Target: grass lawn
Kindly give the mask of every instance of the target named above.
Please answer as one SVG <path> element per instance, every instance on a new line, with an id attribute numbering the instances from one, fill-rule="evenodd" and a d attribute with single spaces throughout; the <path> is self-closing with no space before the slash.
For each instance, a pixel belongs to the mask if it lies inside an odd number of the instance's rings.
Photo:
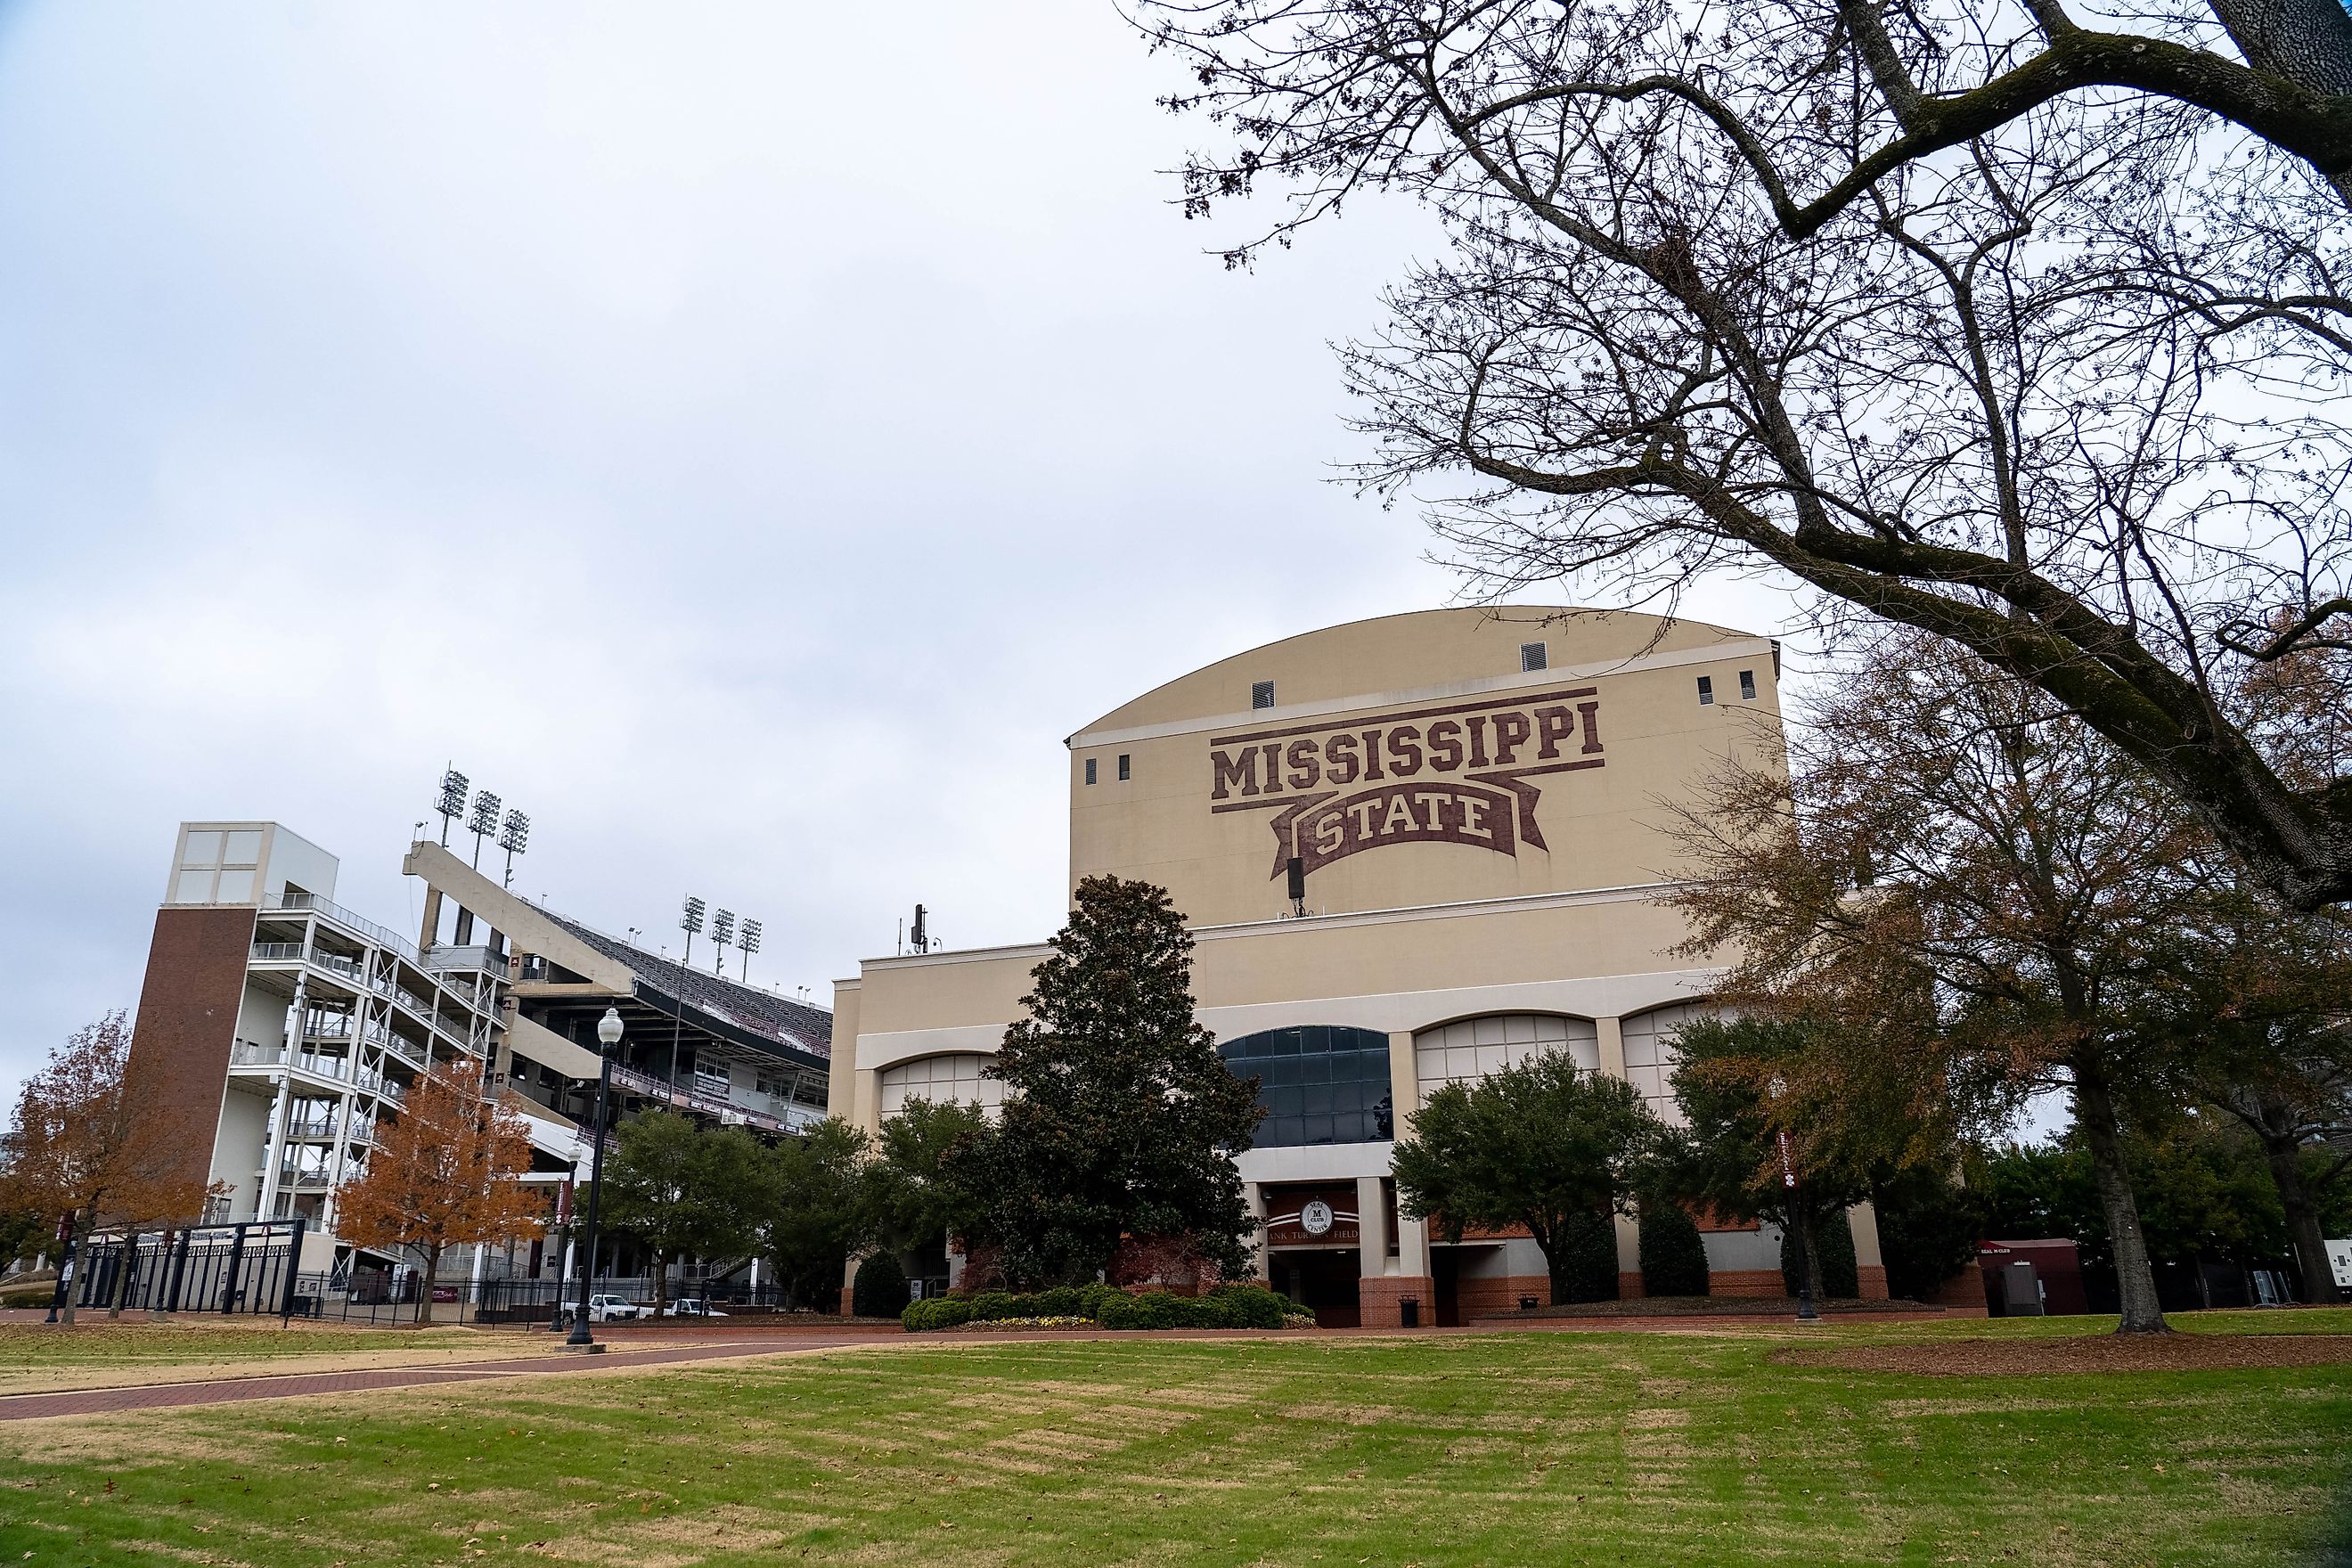
<path id="1" fill-rule="evenodd" d="M 2256 1564 L 2328 1561 L 2352 1465 L 2352 1365 L 1979 1378 L 1776 1363 L 1776 1351 L 2079 1332 L 2081 1321 L 1699 1332 L 1543 1331 L 1429 1337 L 894 1344 L 772 1360 L 227 1407 L 0 1425 L 0 1564 L 150 1562 L 319 1565 L 521 1561 L 652 1565 L 840 1563 L 1494 1564 L 1836 1563 Z M 2295 1313 L 2251 1322 L 2345 1331 L 2352 1314 Z"/>

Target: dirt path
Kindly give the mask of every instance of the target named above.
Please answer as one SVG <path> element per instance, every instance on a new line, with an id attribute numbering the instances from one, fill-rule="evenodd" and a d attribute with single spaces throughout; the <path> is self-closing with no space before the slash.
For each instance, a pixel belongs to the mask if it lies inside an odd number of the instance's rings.
<path id="1" fill-rule="evenodd" d="M 825 1340 L 803 1334 L 764 1341 L 733 1340 L 722 1342 L 617 1350 L 603 1355 L 565 1353 L 440 1363 L 436 1364 L 300 1373 L 275 1370 L 206 1381 L 152 1382 L 137 1385 L 0 1395 L 0 1421 L 87 1415 L 478 1382 L 526 1375 L 606 1373 L 873 1343 L 872 1335 Z"/>

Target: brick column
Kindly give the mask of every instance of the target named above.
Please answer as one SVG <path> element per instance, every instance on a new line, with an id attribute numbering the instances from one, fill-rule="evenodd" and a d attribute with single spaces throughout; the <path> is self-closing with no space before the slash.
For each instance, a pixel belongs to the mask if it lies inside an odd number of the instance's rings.
<path id="1" fill-rule="evenodd" d="M 1269 1257 L 1265 1239 L 1265 1204 L 1261 1184 L 1244 1183 L 1243 1188 L 1245 1205 L 1254 1223 L 1252 1232 L 1248 1241 L 1254 1277 L 1263 1283 L 1270 1280 Z"/>
<path id="2" fill-rule="evenodd" d="M 1645 1295 L 1639 1254 L 1638 1224 L 1637 1219 L 1621 1214 L 1612 1215 L 1618 1261 L 1620 1299 L 1639 1299 Z"/>
<path id="3" fill-rule="evenodd" d="M 1857 1261 L 1858 1289 L 1861 1299 L 1885 1300 L 1890 1296 L 1874 1206 L 1866 1200 L 1854 1205 L 1848 1213 Z"/>

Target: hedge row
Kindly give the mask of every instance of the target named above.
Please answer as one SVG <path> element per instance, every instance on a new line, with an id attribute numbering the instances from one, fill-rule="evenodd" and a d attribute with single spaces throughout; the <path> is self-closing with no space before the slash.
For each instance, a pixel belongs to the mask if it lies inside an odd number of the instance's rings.
<path id="1" fill-rule="evenodd" d="M 1029 1293 L 985 1292 L 968 1297 L 941 1297 L 909 1303 L 901 1315 L 903 1326 L 910 1332 L 950 1329 L 968 1323 L 1037 1318 L 1081 1318 L 1108 1329 L 1240 1328 L 1283 1328 L 1288 1302 L 1266 1289 L 1250 1285 L 1223 1285 L 1198 1298 L 1184 1298 L 1160 1289 L 1134 1296 L 1109 1285 L 1095 1284 Z"/>

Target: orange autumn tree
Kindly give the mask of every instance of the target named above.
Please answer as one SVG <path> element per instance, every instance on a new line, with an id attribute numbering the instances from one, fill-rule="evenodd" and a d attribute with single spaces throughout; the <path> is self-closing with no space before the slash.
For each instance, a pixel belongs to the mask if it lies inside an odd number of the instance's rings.
<path id="1" fill-rule="evenodd" d="M 365 1170 L 336 1189 L 337 1229 L 359 1246 L 405 1249 L 423 1262 L 418 1320 L 429 1311 L 432 1280 L 448 1247 L 509 1240 L 544 1220 L 544 1198 L 517 1179 L 529 1167 L 530 1153 L 526 1124 L 457 1074 L 444 1069 L 421 1077 L 411 1086 L 395 1117 L 380 1125 Z"/>
<path id="2" fill-rule="evenodd" d="M 34 1212 L 61 1226 L 67 1257 L 100 1225 L 184 1221 L 198 1218 L 209 1194 L 202 1176 L 188 1176 L 182 1139 L 167 1123 L 163 1107 L 150 1102 L 125 1084 L 132 1033 L 125 1012 L 117 1011 L 73 1033 L 23 1087 L 9 1130 L 0 1140 L 0 1208 Z M 63 1310 L 65 1322 L 74 1321 L 74 1296 L 67 1290 Z"/>

